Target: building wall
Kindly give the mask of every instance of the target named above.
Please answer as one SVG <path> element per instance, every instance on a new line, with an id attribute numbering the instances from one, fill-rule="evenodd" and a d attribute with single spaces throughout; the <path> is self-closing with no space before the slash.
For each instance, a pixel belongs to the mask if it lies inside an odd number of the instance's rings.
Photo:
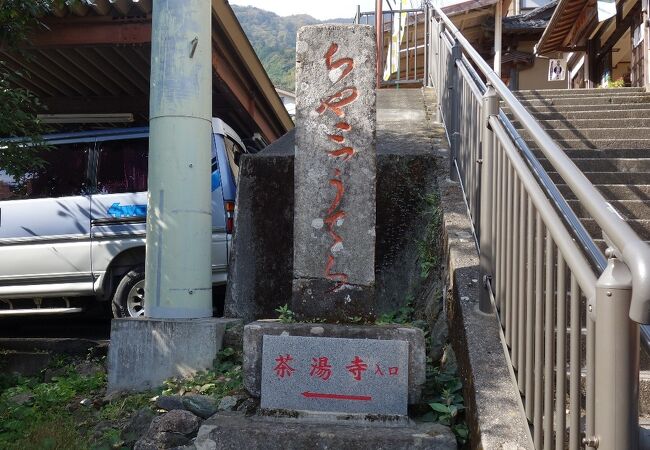
<path id="1" fill-rule="evenodd" d="M 549 60 L 545 58 L 536 58 L 533 67 L 519 72 L 518 87 L 520 90 L 543 89 L 564 89 L 567 85 L 567 81 L 548 81 L 548 76 Z M 532 53 L 535 42 L 520 42 L 517 50 Z"/>

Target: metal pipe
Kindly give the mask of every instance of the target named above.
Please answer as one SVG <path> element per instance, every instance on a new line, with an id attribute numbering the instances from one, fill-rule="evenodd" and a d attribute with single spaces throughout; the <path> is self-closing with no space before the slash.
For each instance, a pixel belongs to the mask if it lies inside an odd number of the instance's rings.
<path id="1" fill-rule="evenodd" d="M 510 260 L 509 269 L 507 273 L 508 278 L 511 282 L 508 296 L 510 308 L 510 313 L 508 314 L 509 322 L 508 324 L 511 329 L 510 334 L 513 366 L 517 371 L 519 367 L 518 351 L 519 353 L 517 326 L 519 305 L 518 290 L 518 260 L 520 242 L 519 237 L 519 210 L 521 193 L 521 181 L 513 167 L 512 175 L 513 179 L 512 219 L 510 236 L 512 243 L 511 252 L 508 256 Z"/>
<path id="2" fill-rule="evenodd" d="M 416 12 L 414 16 L 415 17 L 414 36 L 414 75 L 413 79 L 416 80 L 418 79 L 417 75 L 418 61 L 418 34 L 417 36 L 418 28 L 418 18 L 420 13 Z M 426 42 L 426 26 L 425 28 L 425 44 Z M 426 47 L 424 49 L 426 52 Z"/>
<path id="3" fill-rule="evenodd" d="M 585 384 L 586 398 L 585 407 L 586 425 L 585 423 L 586 436 L 595 436 L 595 423 L 594 421 L 595 415 L 595 344 L 596 340 L 595 335 L 596 331 L 596 327 L 591 313 L 587 313 L 586 318 L 587 335 L 586 338 L 586 379 Z M 595 297 L 588 297 L 588 310 L 590 311 L 595 305 Z M 586 443 L 585 448 L 596 448 Z"/>
<path id="4" fill-rule="evenodd" d="M 534 434 L 534 446 L 538 449 L 542 448 L 543 417 L 542 413 L 543 395 L 542 372 L 544 356 L 543 339 L 543 315 L 544 311 L 543 294 L 544 234 L 545 234 L 544 226 L 540 214 L 536 210 L 535 257 L 535 356 L 535 367 L 534 371 L 535 383 L 533 420 Z"/>
<path id="5" fill-rule="evenodd" d="M 151 64 L 149 190 L 147 214 L 145 304 L 145 316 L 156 318 L 199 318 L 212 316 L 211 243 L 211 202 L 210 183 L 212 91 L 211 43 L 211 4 L 204 0 L 155 0 L 153 8 Z"/>
<path id="6" fill-rule="evenodd" d="M 534 210 L 532 200 L 528 195 L 527 213 L 526 248 L 526 292 L 525 296 L 526 308 L 526 317 L 525 321 L 526 325 L 525 360 L 525 408 L 528 420 L 533 422 L 533 388 L 534 384 L 533 375 L 533 363 L 534 355 L 533 342 L 535 329 L 534 300 L 533 270 L 534 226 Z"/>
<path id="7" fill-rule="evenodd" d="M 564 444 L 566 417 L 566 407 L 565 403 L 566 391 L 566 337 L 567 333 L 566 312 L 566 267 L 561 252 L 558 252 L 557 263 L 557 305 L 556 338 L 556 390 L 555 433 L 556 441 L 555 445 L 557 449 L 564 448 Z"/>
<path id="8" fill-rule="evenodd" d="M 492 313 L 492 307 L 487 289 L 487 279 L 493 276 L 494 270 L 492 263 L 493 258 L 492 219 L 494 214 L 492 202 L 494 197 L 493 192 L 494 158 L 493 135 L 489 127 L 489 117 L 498 114 L 499 100 L 495 90 L 490 85 L 483 98 L 481 129 L 482 140 L 481 169 L 482 173 L 481 177 L 480 198 L 481 211 L 480 218 L 480 261 L 482 286 L 479 297 L 479 309 L 485 313 Z"/>
<path id="9" fill-rule="evenodd" d="M 494 47 L 494 71 L 500 78 L 501 74 L 501 64 L 502 42 L 502 29 L 503 7 L 503 1 L 499 0 L 495 5 L 495 24 Z"/>
<path id="10" fill-rule="evenodd" d="M 519 254 L 517 258 L 518 264 L 518 313 L 517 317 L 518 365 L 518 384 L 520 392 L 525 393 L 526 354 L 525 349 L 525 329 L 530 326 L 525 320 L 526 307 L 525 286 L 526 263 L 525 258 L 526 244 L 529 240 L 526 235 L 527 197 L 522 184 L 521 189 L 519 209 Z"/>
<path id="11" fill-rule="evenodd" d="M 499 208 L 497 213 L 499 218 L 499 237 L 498 241 L 499 249 L 499 264 L 496 272 L 497 280 L 498 301 L 499 309 L 499 314 L 501 318 L 501 323 L 505 323 L 505 290 L 506 280 L 505 278 L 507 230 L 506 226 L 507 192 L 507 159 L 497 139 L 495 147 L 495 150 L 500 157 L 500 164 L 499 179 L 500 187 L 497 191 L 499 194 Z"/>
<path id="12" fill-rule="evenodd" d="M 544 372 L 544 399 L 543 448 L 546 450 L 552 449 L 553 445 L 552 441 L 554 420 L 553 419 L 553 376 L 554 372 L 553 361 L 554 353 L 553 349 L 554 333 L 554 280 L 553 276 L 554 262 L 554 247 L 551 232 L 547 229 L 546 239 L 545 262 L 545 336 L 544 349 L 545 353 Z"/>
<path id="13" fill-rule="evenodd" d="M 375 15 L 376 40 L 377 42 L 377 58 L 376 62 L 377 66 L 376 83 L 377 90 L 381 88 L 382 81 L 383 65 L 383 0 L 376 0 Z"/>
<path id="14" fill-rule="evenodd" d="M 632 277 L 628 267 L 616 258 L 610 258 L 606 269 L 598 280 L 596 291 L 596 305 L 595 312 L 597 327 L 596 339 L 595 420 L 595 435 L 600 449 L 625 450 L 635 450 L 639 448 L 638 408 L 639 362 L 639 332 L 638 325 L 630 320 L 628 316 L 631 300 Z"/>
<path id="15" fill-rule="evenodd" d="M 569 442 L 569 446 L 570 450 L 579 450 L 581 442 L 580 441 L 580 392 L 581 372 L 580 349 L 581 345 L 580 302 L 580 290 L 576 279 L 571 273 L 570 310 L 570 394 L 570 403 L 569 407 L 570 413 L 569 425 L 570 429 Z"/>
<path id="16" fill-rule="evenodd" d="M 505 299 L 505 333 L 506 344 L 511 348 L 511 333 L 512 299 L 512 290 L 509 284 L 512 279 L 511 275 L 513 262 L 512 257 L 512 241 L 514 220 L 513 219 L 513 198 L 514 188 L 513 184 L 514 172 L 509 160 L 507 160 L 506 171 L 507 186 L 506 191 L 507 196 L 505 213 L 506 217 L 505 248 L 505 271 L 503 275 Z"/>
<path id="17" fill-rule="evenodd" d="M 450 160 L 451 164 L 450 171 L 450 179 L 458 182 L 454 168 L 454 163 L 459 156 L 460 140 L 459 132 L 460 126 L 460 94 L 459 90 L 460 82 L 459 71 L 456 70 L 456 61 L 460 59 L 462 52 L 461 46 L 458 41 L 454 41 L 448 63 L 448 74 L 447 81 L 450 85 L 451 103 L 451 117 L 450 121 L 452 125 L 451 142 L 451 151 Z"/>

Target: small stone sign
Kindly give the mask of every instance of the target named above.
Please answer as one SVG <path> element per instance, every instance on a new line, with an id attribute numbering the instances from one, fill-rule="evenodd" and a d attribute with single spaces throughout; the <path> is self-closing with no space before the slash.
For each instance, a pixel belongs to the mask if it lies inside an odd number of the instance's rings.
<path id="1" fill-rule="evenodd" d="M 265 409 L 282 409 L 342 413 L 358 413 L 392 415 L 406 415 L 408 394 L 408 367 L 409 351 L 407 341 L 362 339 L 322 338 L 265 335 L 263 339 L 261 407 Z"/>
<path id="2" fill-rule="evenodd" d="M 294 267 L 292 309 L 299 318 L 322 318 L 344 322 L 351 317 L 371 318 L 375 312 L 375 234 L 376 212 L 376 98 L 375 87 L 376 53 L 373 27 L 364 25 L 317 25 L 300 28 L 297 36 L 296 93 L 296 144 L 294 174 L 295 197 L 294 232 Z"/>

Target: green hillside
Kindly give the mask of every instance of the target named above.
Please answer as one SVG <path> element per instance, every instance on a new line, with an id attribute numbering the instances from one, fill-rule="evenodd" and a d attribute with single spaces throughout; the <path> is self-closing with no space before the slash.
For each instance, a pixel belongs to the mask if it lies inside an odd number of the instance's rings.
<path id="1" fill-rule="evenodd" d="M 231 5 L 237 17 L 271 79 L 276 86 L 292 91 L 295 91 L 295 55 L 296 33 L 301 26 L 321 23 L 322 22 L 308 15 L 295 15 L 284 17 L 279 16 L 271 12 L 253 7 L 245 6 Z M 332 23 L 351 23 L 352 19 L 336 19 L 325 21 Z"/>

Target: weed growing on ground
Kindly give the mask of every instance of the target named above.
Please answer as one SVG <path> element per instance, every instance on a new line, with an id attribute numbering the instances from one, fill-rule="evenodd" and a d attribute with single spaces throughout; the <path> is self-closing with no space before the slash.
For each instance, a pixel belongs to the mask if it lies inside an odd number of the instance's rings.
<path id="1" fill-rule="evenodd" d="M 289 309 L 289 304 L 283 305 L 274 310 L 279 314 L 278 318 L 281 323 L 296 323 L 296 318 L 294 312 Z"/>
<path id="2" fill-rule="evenodd" d="M 442 216 L 439 193 L 437 191 L 422 197 L 425 204 L 423 214 L 428 220 L 423 240 L 418 242 L 418 256 L 420 264 L 420 274 L 422 278 L 427 278 L 433 269 L 439 266 L 439 256 L 438 243 L 442 222 Z"/>
<path id="3" fill-rule="evenodd" d="M 462 382 L 455 369 L 451 369 L 429 366 L 427 372 L 427 384 L 425 390 L 425 396 L 429 401 L 429 407 L 432 409 L 420 419 L 426 421 L 434 421 L 450 427 L 456 436 L 458 443 L 462 445 L 468 443 L 469 431 L 464 421 L 464 409 L 465 411 L 464 399 L 462 395 Z"/>
<path id="4" fill-rule="evenodd" d="M 206 395 L 218 399 L 241 390 L 243 388 L 242 359 L 241 353 L 234 350 L 233 348 L 228 347 L 221 350 L 218 354 L 212 370 L 200 372 L 189 378 L 182 379 L 176 378 L 170 379 L 164 382 L 162 394 L 166 395 L 183 395 L 187 393 L 192 393 Z"/>
<path id="5" fill-rule="evenodd" d="M 465 408 L 462 393 L 462 383 L 455 366 L 447 363 L 447 355 L 451 349 L 447 345 L 443 359 L 435 364 L 427 355 L 427 380 L 423 394 L 423 398 L 430 410 L 417 418 L 421 422 L 436 422 L 450 427 L 456 438 L 462 449 L 469 441 L 469 430 L 465 422 L 464 412 Z M 431 345 L 431 333 L 429 323 L 419 320 L 412 320 L 415 310 L 412 306 L 412 299 L 409 299 L 405 305 L 395 311 L 383 315 L 378 319 L 377 324 L 398 324 L 416 327 L 423 330 L 426 346 L 426 354 L 430 355 Z"/>
<path id="6" fill-rule="evenodd" d="M 386 313 L 382 315 L 377 319 L 376 324 L 380 325 L 389 324 L 407 324 L 412 322 L 412 318 L 415 311 L 412 305 L 413 301 L 413 297 L 409 297 L 406 304 L 398 309 L 389 313 Z"/>

